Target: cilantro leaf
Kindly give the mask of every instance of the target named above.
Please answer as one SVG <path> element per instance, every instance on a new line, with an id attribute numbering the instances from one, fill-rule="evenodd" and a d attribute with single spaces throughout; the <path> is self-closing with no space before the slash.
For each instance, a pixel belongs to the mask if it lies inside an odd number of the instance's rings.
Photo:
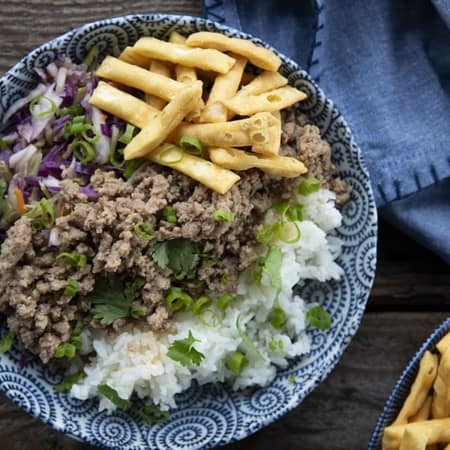
<path id="1" fill-rule="evenodd" d="M 146 405 L 141 407 L 136 410 L 137 415 L 145 422 L 151 424 L 157 424 L 165 422 L 170 416 L 169 411 L 164 411 L 160 409 L 153 405 Z"/>
<path id="2" fill-rule="evenodd" d="M 197 266 L 200 260 L 199 252 L 197 244 L 189 239 L 181 238 L 174 239 L 159 243 L 154 246 L 152 250 L 151 255 L 156 264 L 161 268 L 169 268 L 176 274 L 188 274 L 193 272 Z"/>
<path id="3" fill-rule="evenodd" d="M 132 402 L 128 400 L 121 398 L 118 394 L 116 390 L 105 384 L 97 385 L 97 391 L 109 400 L 115 405 L 120 408 L 124 409 L 128 409 L 133 406 Z"/>
<path id="4" fill-rule="evenodd" d="M 254 275 L 256 281 L 260 284 L 262 278 L 262 274 L 266 273 L 269 279 L 271 286 L 278 290 L 281 290 L 281 267 L 283 260 L 283 256 L 282 252 L 280 248 L 276 246 L 270 246 L 266 255 L 258 259 L 258 264 L 259 268 Z"/>
<path id="5" fill-rule="evenodd" d="M 167 354 L 167 356 L 185 366 L 196 365 L 198 366 L 204 358 L 204 354 L 196 350 L 193 346 L 194 342 L 199 342 L 199 340 L 195 339 L 190 330 L 187 338 L 175 341 L 170 345 Z"/>
<path id="6" fill-rule="evenodd" d="M 60 392 L 71 389 L 73 385 L 77 383 L 82 380 L 85 376 L 84 370 L 79 372 L 71 375 L 66 375 L 61 382 L 61 383 L 55 386 L 55 390 L 56 392 Z"/>
<path id="7" fill-rule="evenodd" d="M 146 281 L 141 278 L 136 278 L 132 283 L 125 283 L 119 279 L 113 279 L 97 278 L 95 284 L 94 290 L 89 295 L 94 305 L 92 309 L 94 319 L 98 320 L 103 325 L 111 325 L 117 319 L 123 318 L 131 316 L 132 308 L 132 304 L 135 299 L 136 291 L 144 285 Z"/>
<path id="8" fill-rule="evenodd" d="M 306 320 L 312 327 L 317 328 L 323 330 L 327 330 L 331 329 L 332 323 L 331 315 L 324 309 L 320 306 L 315 306 L 307 311 L 306 316 Z"/>

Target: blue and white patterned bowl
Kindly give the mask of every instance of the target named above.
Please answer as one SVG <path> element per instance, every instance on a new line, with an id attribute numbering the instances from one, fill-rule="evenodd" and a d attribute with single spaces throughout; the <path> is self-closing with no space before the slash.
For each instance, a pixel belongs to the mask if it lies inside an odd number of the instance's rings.
<path id="1" fill-rule="evenodd" d="M 426 341 L 422 345 L 415 355 L 411 360 L 402 374 L 396 383 L 392 391 L 378 420 L 367 450 L 380 450 L 384 428 L 393 423 L 409 393 L 418 371 L 420 361 L 426 350 L 433 352 L 436 345 L 442 337 L 450 331 L 450 316 L 437 328 L 436 328 Z"/>
<path id="2" fill-rule="evenodd" d="M 195 386 L 178 397 L 178 407 L 167 422 L 152 426 L 146 425 L 132 413 L 119 411 L 111 415 L 97 411 L 97 403 L 93 401 L 82 402 L 69 398 L 66 393 L 56 393 L 52 387 L 60 381 L 61 375 L 52 373 L 34 358 L 20 371 L 21 347 L 17 343 L 9 354 L 0 356 L 0 388 L 14 402 L 28 412 L 56 429 L 95 445 L 117 449 L 183 449 L 188 450 L 213 447 L 244 438 L 277 419 L 301 403 L 308 394 L 323 381 L 337 363 L 358 328 L 374 278 L 376 259 L 377 215 L 368 175 L 360 153 L 341 114 L 305 71 L 301 70 L 296 63 L 277 52 L 283 61 L 281 71 L 293 85 L 308 93 L 308 99 L 301 106 L 332 147 L 334 159 L 343 177 L 353 188 L 352 200 L 343 208 L 344 221 L 337 233 L 344 243 L 343 252 L 338 262 L 346 273 L 341 281 L 324 284 L 311 283 L 303 288 L 302 296 L 307 300 L 320 302 L 332 314 L 333 326 L 330 332 L 310 330 L 312 349 L 309 356 L 293 361 L 287 369 L 281 371 L 272 383 L 264 388 L 235 392 L 223 385 Z M 79 62 L 94 45 L 104 54 L 116 54 L 142 36 L 149 35 L 165 39 L 173 29 L 185 34 L 203 30 L 218 31 L 230 36 L 246 38 L 266 47 L 271 48 L 259 40 L 230 28 L 199 18 L 155 14 L 157 15 L 136 15 L 99 21 L 71 31 L 34 50 L 0 79 L 0 119 L 10 105 L 31 90 L 37 81 L 33 71 L 34 67 L 43 67 L 54 60 L 59 54 L 64 54 Z M 295 374 L 295 384 L 288 380 L 290 374 Z"/>

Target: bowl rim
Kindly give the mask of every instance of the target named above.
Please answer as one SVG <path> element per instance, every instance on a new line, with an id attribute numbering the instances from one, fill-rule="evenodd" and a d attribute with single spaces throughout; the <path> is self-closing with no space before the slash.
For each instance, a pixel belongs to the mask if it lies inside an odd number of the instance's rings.
<path id="1" fill-rule="evenodd" d="M 369 174 L 361 151 L 347 122 L 336 105 L 332 101 L 332 106 L 339 114 L 345 129 L 349 134 L 349 141 L 354 150 L 357 171 L 363 175 L 369 189 L 365 191 L 369 205 L 374 207 L 371 212 L 372 218 L 369 222 L 373 235 L 374 248 L 373 252 L 374 266 L 373 275 L 367 284 L 363 297 L 364 307 L 358 310 L 356 329 L 350 334 L 347 342 L 343 342 L 338 351 L 335 361 L 331 362 L 321 374 L 310 383 L 309 382 L 302 399 L 298 391 L 294 392 L 288 404 L 284 405 L 283 412 L 276 418 L 268 416 L 259 417 L 257 426 L 237 437 L 235 433 L 227 442 L 219 442 L 217 446 L 227 445 L 246 438 L 279 419 L 300 405 L 307 396 L 330 375 L 341 359 L 343 354 L 358 330 L 371 292 L 375 277 L 377 260 L 378 222 L 378 215 Z M 108 25 L 111 21 L 117 21 L 140 20 L 144 22 L 151 22 L 166 19 L 175 24 L 181 20 L 193 20 L 207 27 L 213 27 L 220 31 L 227 31 L 256 43 L 274 52 L 282 61 L 281 67 L 286 64 L 294 67 L 296 72 L 301 73 L 318 91 L 322 92 L 320 87 L 308 72 L 292 59 L 261 39 L 251 34 L 215 21 L 201 17 L 182 14 L 152 13 L 140 13 L 107 17 L 85 23 L 75 27 L 64 33 L 56 36 L 36 47 L 25 55 L 4 73 L 0 76 L 0 80 L 9 80 L 19 68 L 31 57 L 57 41 L 62 41 L 87 28 L 94 26 Z M 76 440 L 107 449 L 115 448 L 87 436 L 79 435 L 68 430 L 63 421 L 60 425 L 57 420 L 44 419 L 18 403 L 17 399 L 4 390 L 0 383 L 0 389 L 9 399 L 23 410 L 60 432 Z M 212 444 L 208 442 L 203 446 L 195 448 L 211 448 Z M 325 94 L 325 99 L 330 100 Z"/>

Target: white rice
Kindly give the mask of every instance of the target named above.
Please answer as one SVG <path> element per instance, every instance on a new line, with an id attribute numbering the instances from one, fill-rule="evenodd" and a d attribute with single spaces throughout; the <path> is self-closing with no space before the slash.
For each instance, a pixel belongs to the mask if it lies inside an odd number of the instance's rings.
<path id="1" fill-rule="evenodd" d="M 304 205 L 305 219 L 297 224 L 301 232 L 301 238 L 296 244 L 277 243 L 283 254 L 283 262 L 281 270 L 282 288 L 278 300 L 288 319 L 286 326 L 283 330 L 276 330 L 270 324 L 269 316 L 273 307 L 276 292 L 264 275 L 260 286 L 253 280 L 252 269 L 241 275 L 236 301 L 231 302 L 223 317 L 215 327 L 209 326 L 190 312 L 178 313 L 175 318 L 173 333 L 144 332 L 136 330 L 123 332 L 114 338 L 108 337 L 104 331 L 83 331 L 84 353 L 95 349 L 96 355 L 84 368 L 87 377 L 71 388 L 71 395 L 82 400 L 97 396 L 97 385 L 106 384 L 115 389 L 121 398 L 128 399 L 135 391 L 139 397 L 148 397 L 163 410 L 176 406 L 175 395 L 187 389 L 195 379 L 199 384 L 230 381 L 235 390 L 253 385 L 266 386 L 275 377 L 277 368 L 286 367 L 290 358 L 309 353 L 310 343 L 306 332 L 305 313 L 314 305 L 308 304 L 301 298 L 293 295 L 292 288 L 299 281 L 309 279 L 324 281 L 340 278 L 342 270 L 334 261 L 340 252 L 341 244 L 338 238 L 326 235 L 341 224 L 341 216 L 334 203 L 335 193 L 322 189 L 318 192 L 298 199 L 299 203 Z M 190 330 L 198 342 L 193 346 L 205 356 L 199 366 L 185 367 L 167 356 L 168 347 L 173 341 L 186 338 Z M 227 357 L 239 347 L 249 358 L 249 363 L 239 376 L 235 376 L 226 366 Z M 239 334 L 235 323 L 239 317 L 240 326 L 254 343 L 262 358 L 249 351 Z M 99 409 L 115 410 L 115 405 L 101 395 Z M 269 344 L 282 341 L 282 350 L 270 351 Z"/>

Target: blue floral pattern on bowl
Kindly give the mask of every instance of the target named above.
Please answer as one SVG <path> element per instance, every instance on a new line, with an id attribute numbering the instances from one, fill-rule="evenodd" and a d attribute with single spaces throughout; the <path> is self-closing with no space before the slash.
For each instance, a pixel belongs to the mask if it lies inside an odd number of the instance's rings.
<path id="1" fill-rule="evenodd" d="M 450 316 L 437 328 L 433 332 L 423 344 L 409 363 L 403 373 L 398 380 L 395 385 L 378 420 L 367 450 L 380 450 L 384 428 L 393 423 L 399 412 L 410 391 L 411 386 L 416 378 L 421 358 L 427 350 L 434 352 L 436 345 L 442 337 L 450 331 Z"/>
<path id="2" fill-rule="evenodd" d="M 343 223 L 336 233 L 343 241 L 343 252 L 338 261 L 346 275 L 338 282 L 323 284 L 312 282 L 301 288 L 302 296 L 307 300 L 320 302 L 333 316 L 333 326 L 331 331 L 310 330 L 312 349 L 308 356 L 294 360 L 286 370 L 280 370 L 275 380 L 268 387 L 235 392 L 225 385 L 192 386 L 187 392 L 178 395 L 178 406 L 166 423 L 149 426 L 131 412 L 118 411 L 110 415 L 98 411 L 96 401 L 80 402 L 71 398 L 65 393 L 56 393 L 53 388 L 60 380 L 60 375 L 52 373 L 36 359 L 30 359 L 20 371 L 21 347 L 17 342 L 9 354 L 0 356 L 0 388 L 10 399 L 32 415 L 75 438 L 104 447 L 124 450 L 139 449 L 182 449 L 189 450 L 214 447 L 244 438 L 277 419 L 296 406 L 317 386 L 321 383 L 335 366 L 358 328 L 374 277 L 376 261 L 377 215 L 368 175 L 360 153 L 344 120 L 334 105 L 306 73 L 296 63 L 277 52 L 283 61 L 281 71 L 294 86 L 308 93 L 308 98 L 302 105 L 303 110 L 320 129 L 323 136 L 332 146 L 334 159 L 343 177 L 353 188 L 352 198 L 343 208 Z M 37 80 L 32 68 L 45 66 L 63 53 L 79 63 L 93 46 L 98 47 L 102 56 L 109 54 L 118 54 L 125 46 L 133 44 L 139 37 L 149 35 L 164 39 L 174 30 L 186 34 L 198 31 L 219 31 L 229 36 L 248 38 L 260 45 L 270 48 L 267 44 L 242 32 L 199 18 L 155 14 L 157 15 L 136 15 L 98 21 L 71 31 L 34 50 L 0 79 L 0 119 L 11 104 L 32 89 Z"/>

